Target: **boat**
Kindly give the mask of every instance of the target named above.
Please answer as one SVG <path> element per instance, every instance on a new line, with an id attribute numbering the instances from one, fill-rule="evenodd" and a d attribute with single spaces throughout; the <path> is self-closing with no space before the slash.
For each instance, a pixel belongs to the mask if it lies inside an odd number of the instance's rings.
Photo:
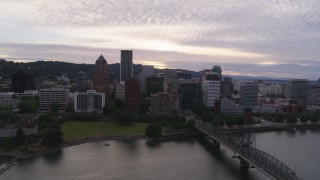
<path id="1" fill-rule="evenodd" d="M 110 146 L 110 144 L 106 143 L 107 144 L 103 144 L 106 146 Z"/>

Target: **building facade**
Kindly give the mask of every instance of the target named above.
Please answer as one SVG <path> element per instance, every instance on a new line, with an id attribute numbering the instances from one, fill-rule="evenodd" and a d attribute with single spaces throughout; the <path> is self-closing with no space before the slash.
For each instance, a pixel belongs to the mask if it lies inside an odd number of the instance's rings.
<path id="1" fill-rule="evenodd" d="M 156 75 L 151 75 L 153 76 L 146 77 L 146 96 L 149 97 L 154 94 L 158 93 L 159 92 L 164 92 L 164 79 L 163 77 L 159 77 Z"/>
<path id="2" fill-rule="evenodd" d="M 106 103 L 108 103 L 109 97 L 109 76 L 107 66 L 107 62 L 103 56 L 102 55 L 96 60 L 95 65 L 95 71 L 93 77 L 93 89 L 97 91 L 95 92 L 104 93 L 105 95 Z"/>
<path id="3" fill-rule="evenodd" d="M 215 106 L 215 101 L 220 99 L 220 81 L 218 81 L 204 80 L 202 83 L 202 89 L 203 95 L 202 97 L 203 101 L 203 105 L 211 108 Z"/>
<path id="4" fill-rule="evenodd" d="M 116 99 L 118 99 L 124 101 L 125 99 L 125 82 L 121 82 L 117 84 L 116 85 Z"/>
<path id="5" fill-rule="evenodd" d="M 222 97 L 226 97 L 230 98 L 232 94 L 234 89 L 233 85 L 232 78 L 228 77 L 225 77 L 223 81 L 221 81 L 221 93 Z"/>
<path id="6" fill-rule="evenodd" d="M 140 91 L 143 93 L 147 92 L 146 91 L 146 78 L 154 74 L 154 66 L 148 65 L 144 65 L 142 66 L 142 70 L 139 74 L 140 86 Z"/>
<path id="7" fill-rule="evenodd" d="M 125 83 L 125 98 L 124 105 L 125 111 L 134 112 L 134 111 L 138 111 L 140 107 L 140 84 L 137 80 L 133 79 L 129 80 L 126 80 Z"/>
<path id="8" fill-rule="evenodd" d="M 306 79 L 292 79 L 287 82 L 286 90 L 286 94 L 285 94 L 287 99 L 289 99 L 297 101 L 298 104 L 302 105 L 306 105 L 307 98 L 308 94 L 308 80 Z"/>
<path id="9" fill-rule="evenodd" d="M 180 103 L 180 107 L 183 108 L 189 109 L 195 106 L 197 106 L 201 104 L 201 84 L 196 82 L 190 82 L 186 83 L 181 83 L 179 87 Z"/>
<path id="10" fill-rule="evenodd" d="M 35 90 L 36 88 L 36 80 L 34 75 L 22 72 L 24 71 L 19 71 L 16 73 L 12 74 L 11 79 L 11 83 L 12 91 L 16 93 L 22 93 L 26 90 Z"/>
<path id="11" fill-rule="evenodd" d="M 49 89 L 40 89 L 39 93 L 39 97 L 40 105 L 38 109 L 38 113 L 48 113 L 52 110 L 51 109 L 52 104 L 56 104 L 58 107 L 58 112 L 60 113 L 64 113 L 67 105 L 69 102 L 69 91 L 68 89 L 58 88 L 51 88 Z"/>
<path id="12" fill-rule="evenodd" d="M 258 87 L 257 82 L 251 81 L 243 81 L 245 82 L 241 82 L 240 87 L 240 91 L 239 96 L 240 104 L 243 106 L 248 106 L 252 107 L 257 106 L 258 102 Z"/>
<path id="13" fill-rule="evenodd" d="M 320 106 L 320 86 L 313 86 L 315 87 L 310 87 L 308 91 L 307 105 L 312 106 Z"/>
<path id="14" fill-rule="evenodd" d="M 78 92 L 74 93 L 74 108 L 75 112 L 102 112 L 103 108 L 105 105 L 105 94 L 103 93 L 98 93 L 94 90 L 88 90 L 87 92 L 83 92 L 79 93 Z"/>
<path id="15" fill-rule="evenodd" d="M 179 96 L 177 95 L 161 92 L 158 93 L 151 96 L 151 114 L 156 115 L 162 116 L 163 115 L 177 114 L 179 111 Z"/>
<path id="16" fill-rule="evenodd" d="M 240 115 L 244 114 L 244 106 L 237 105 L 236 102 L 230 99 L 224 98 L 222 98 L 221 103 L 220 109 L 223 114 L 228 115 Z"/>
<path id="17" fill-rule="evenodd" d="M 77 87 L 78 92 L 84 91 L 87 90 L 88 86 L 87 79 L 87 73 L 82 71 L 76 73 Z"/>
<path id="18" fill-rule="evenodd" d="M 132 50 L 121 50 L 121 55 L 120 72 L 120 81 L 124 81 L 129 80 L 133 77 L 133 71 Z"/>

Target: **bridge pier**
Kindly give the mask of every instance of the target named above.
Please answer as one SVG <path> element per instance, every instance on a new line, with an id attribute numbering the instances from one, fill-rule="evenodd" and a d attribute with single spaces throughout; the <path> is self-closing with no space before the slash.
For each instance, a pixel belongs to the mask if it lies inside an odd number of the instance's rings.
<path id="1" fill-rule="evenodd" d="M 240 157 L 239 156 L 240 162 L 240 168 L 243 169 L 249 169 L 249 162 L 248 162 L 244 159 Z"/>
<path id="2" fill-rule="evenodd" d="M 220 147 L 220 143 L 219 142 L 212 138 L 210 138 L 213 146 L 217 148 L 218 150 Z"/>

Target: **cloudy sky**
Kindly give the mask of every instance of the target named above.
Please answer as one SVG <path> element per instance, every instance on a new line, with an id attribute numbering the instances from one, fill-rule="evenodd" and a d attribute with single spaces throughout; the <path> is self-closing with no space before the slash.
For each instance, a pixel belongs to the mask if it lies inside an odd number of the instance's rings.
<path id="1" fill-rule="evenodd" d="M 132 49 L 134 53 L 134 63 L 153 65 L 162 68 L 183 68 L 197 71 L 217 65 L 221 66 L 224 74 L 237 75 L 302 78 L 315 79 L 320 78 L 320 0 L 189 0 L 45 0 L 0 0 L 0 58 L 4 58 L 17 61 L 25 60 L 34 61 L 38 59 L 62 61 L 93 64 L 100 54 L 103 54 L 109 63 L 119 62 L 121 49 Z"/>

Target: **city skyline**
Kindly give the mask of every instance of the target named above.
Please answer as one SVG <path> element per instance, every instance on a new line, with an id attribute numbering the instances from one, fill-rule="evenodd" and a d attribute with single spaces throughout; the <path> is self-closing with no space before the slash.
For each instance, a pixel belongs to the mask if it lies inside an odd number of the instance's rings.
<path id="1" fill-rule="evenodd" d="M 17 61 L 37 59 L 66 61 L 68 62 L 93 64 L 99 55 L 103 54 L 109 63 L 120 63 L 120 49 L 132 49 L 134 53 L 133 59 L 136 64 L 154 65 L 158 68 L 177 68 L 198 71 L 209 68 L 216 64 L 221 65 L 224 75 L 262 76 L 273 77 L 304 78 L 315 80 L 319 78 L 320 62 L 320 17 L 320 2 L 315 0 L 305 1 L 255 1 L 249 0 L 239 3 L 231 1 L 211 1 L 207 0 L 197 1 L 147 1 L 139 0 L 134 3 L 130 1 L 49 1 L 43 2 L 38 0 L 28 1 L 11 1 L 5 0 L 0 3 L 0 58 Z"/>

